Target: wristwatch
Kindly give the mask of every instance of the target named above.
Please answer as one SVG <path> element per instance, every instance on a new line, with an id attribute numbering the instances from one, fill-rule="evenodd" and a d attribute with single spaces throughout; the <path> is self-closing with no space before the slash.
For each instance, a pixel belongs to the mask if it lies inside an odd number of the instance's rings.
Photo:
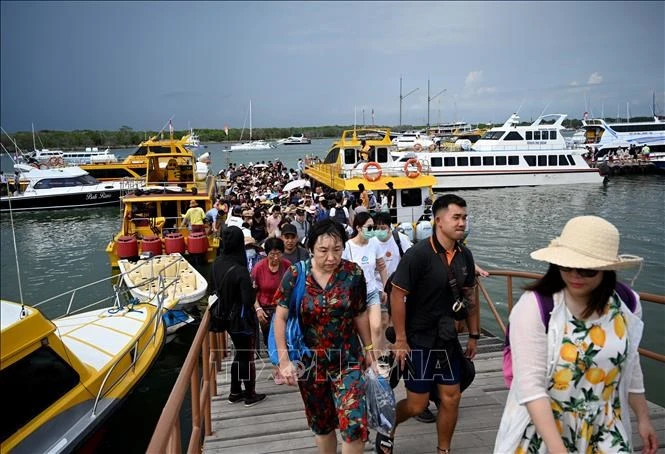
<path id="1" fill-rule="evenodd" d="M 468 337 L 471 339 L 477 340 L 480 339 L 480 334 L 473 334 L 469 333 Z"/>

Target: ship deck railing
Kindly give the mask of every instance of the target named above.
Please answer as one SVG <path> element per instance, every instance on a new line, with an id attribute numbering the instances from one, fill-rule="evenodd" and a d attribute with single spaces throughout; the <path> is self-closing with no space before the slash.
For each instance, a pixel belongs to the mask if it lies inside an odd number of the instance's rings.
<path id="1" fill-rule="evenodd" d="M 150 453 L 182 453 L 182 432 L 190 434 L 186 444 L 186 453 L 210 452 L 239 453 L 317 452 L 314 437 L 307 425 L 302 400 L 297 387 L 276 384 L 266 379 L 272 367 L 265 357 L 256 360 L 257 390 L 269 394 L 268 400 L 250 408 L 232 406 L 227 402 L 226 397 L 230 390 L 229 376 L 231 368 L 226 334 L 209 332 L 211 312 L 206 310 L 176 382 L 160 417 L 147 450 Z M 476 374 L 474 382 L 462 396 L 459 417 L 453 442 L 455 449 L 461 452 L 476 453 L 491 453 L 508 391 L 503 383 L 502 364 L 503 339 L 483 329 L 475 362 Z M 516 280 L 531 280 L 540 278 L 542 274 L 510 270 L 491 270 L 489 278 L 485 278 L 477 287 L 477 297 L 482 297 L 505 336 L 504 313 L 512 309 L 516 295 L 521 291 L 515 284 Z M 396 439 L 395 452 L 428 453 L 433 451 L 436 441 L 436 424 L 421 424 L 411 419 L 400 426 Z M 665 408 L 649 402 L 649 411 L 661 444 L 665 439 Z M 504 277 L 506 296 L 503 304 L 497 305 L 490 295 L 489 287 L 494 295 L 495 286 L 492 277 Z M 187 392 L 191 393 L 191 427 L 181 428 L 182 408 Z M 639 292 L 641 301 L 665 306 L 665 295 Z M 665 355 L 640 347 L 640 355 L 665 364 Z M 642 447 L 642 441 L 633 423 L 634 450 L 639 451 Z M 395 390 L 397 400 L 405 397 L 404 387 L 400 384 Z M 464 345 L 467 335 L 460 335 L 460 340 Z M 369 440 L 375 439 L 373 429 Z M 368 443 L 365 448 L 371 450 L 372 444 Z"/>

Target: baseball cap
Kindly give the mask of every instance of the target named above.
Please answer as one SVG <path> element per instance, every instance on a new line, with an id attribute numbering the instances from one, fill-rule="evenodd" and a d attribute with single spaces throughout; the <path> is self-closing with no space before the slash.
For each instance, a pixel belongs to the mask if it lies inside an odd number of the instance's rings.
<path id="1" fill-rule="evenodd" d="M 297 237 L 297 230 L 295 226 L 291 224 L 287 223 L 288 224 L 284 224 L 281 228 L 281 232 L 282 236 L 290 234 L 292 235 L 296 235 Z"/>

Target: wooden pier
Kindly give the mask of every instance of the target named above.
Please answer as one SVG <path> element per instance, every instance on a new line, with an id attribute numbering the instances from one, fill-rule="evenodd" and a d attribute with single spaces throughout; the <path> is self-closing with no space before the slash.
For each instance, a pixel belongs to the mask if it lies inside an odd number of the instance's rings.
<path id="1" fill-rule="evenodd" d="M 269 378 L 273 368 L 266 359 L 257 360 L 257 391 L 268 395 L 266 400 L 248 409 L 242 403 L 228 404 L 230 363 L 226 360 L 217 376 L 217 396 L 211 400 L 212 435 L 205 437 L 203 452 L 208 453 L 240 454 L 261 453 L 317 453 L 314 437 L 308 427 L 301 398 L 297 387 L 276 384 Z M 479 344 L 479 353 L 475 361 L 476 377 L 473 383 L 462 395 L 458 421 L 453 439 L 452 448 L 454 452 L 486 454 L 492 452 L 507 393 L 503 382 L 501 340 L 490 336 L 483 336 Z M 436 453 L 436 424 L 424 424 L 411 418 L 397 428 L 394 453 Z M 650 403 L 650 412 L 661 446 L 665 446 L 665 408 Z M 633 423 L 633 443 L 636 451 L 642 451 L 642 441 Z M 395 390 L 397 401 L 405 397 L 405 386 L 402 381 Z M 372 452 L 375 432 L 371 431 L 369 442 L 365 446 L 365 452 Z M 430 409 L 436 414 L 436 407 L 430 403 Z M 341 453 L 341 442 L 337 450 Z"/>

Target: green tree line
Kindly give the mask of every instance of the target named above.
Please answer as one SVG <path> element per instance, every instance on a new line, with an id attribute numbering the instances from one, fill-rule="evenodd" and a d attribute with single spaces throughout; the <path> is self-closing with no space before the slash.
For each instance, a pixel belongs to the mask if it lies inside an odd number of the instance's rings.
<path id="1" fill-rule="evenodd" d="M 130 148 L 138 146 L 141 142 L 160 133 L 156 131 L 141 131 L 135 130 L 128 126 L 123 126 L 116 130 L 76 130 L 70 131 L 42 130 L 35 133 L 35 143 L 37 148 L 62 149 L 66 150 L 75 149 L 83 149 L 87 147 L 109 148 Z M 307 137 L 314 139 L 321 138 L 339 138 L 344 130 L 352 129 L 354 125 L 330 125 L 322 126 L 275 128 L 254 128 L 252 132 L 253 139 L 262 139 L 270 141 L 277 140 L 302 133 Z M 228 134 L 222 129 L 209 129 L 204 128 L 194 130 L 202 142 L 236 142 L 249 139 L 248 132 L 238 128 L 229 128 Z M 10 139 L 5 133 L 1 138 L 2 145 L 10 151 L 15 151 L 14 140 L 19 149 L 26 151 L 33 149 L 33 135 L 31 131 L 21 131 L 13 134 Z M 566 119 L 563 123 L 564 127 L 576 129 L 582 126 L 582 121 L 577 119 Z M 400 127 L 392 126 L 390 130 L 399 131 L 418 129 L 424 129 L 425 125 L 401 125 Z M 188 133 L 188 130 L 175 130 L 174 137 L 178 138 Z M 653 120 L 649 117 L 632 118 L 633 122 Z M 494 125 L 481 123 L 474 126 L 480 128 L 489 128 Z M 161 133 L 164 138 L 168 138 L 168 130 Z M 616 120 L 608 117 L 608 123 Z M 532 122 L 522 122 L 526 126 Z"/>

